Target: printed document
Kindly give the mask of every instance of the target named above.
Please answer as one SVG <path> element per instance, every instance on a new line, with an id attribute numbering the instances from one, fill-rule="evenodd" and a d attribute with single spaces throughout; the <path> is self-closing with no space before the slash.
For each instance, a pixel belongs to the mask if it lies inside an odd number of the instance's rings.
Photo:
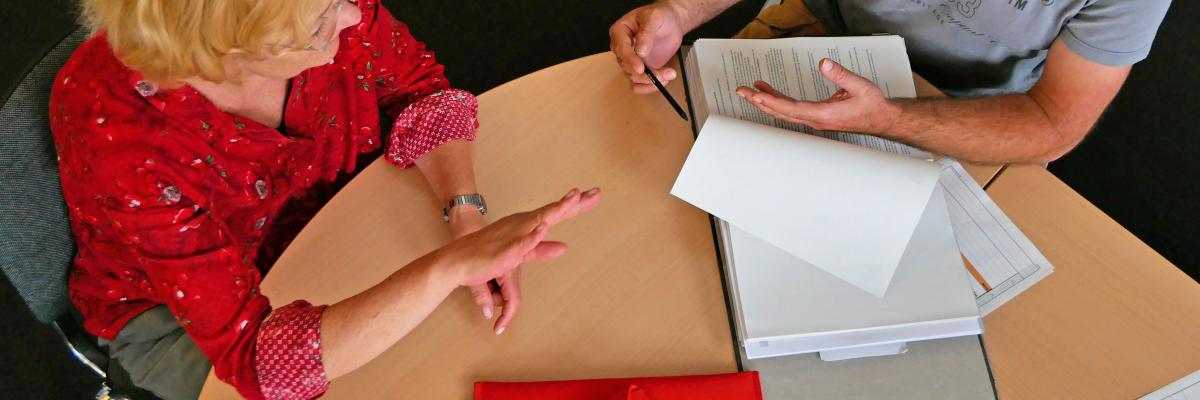
<path id="1" fill-rule="evenodd" d="M 896 142 L 872 136 L 852 133 L 818 131 L 804 125 L 782 121 L 762 112 L 736 94 L 738 86 L 752 87 L 755 81 L 762 80 L 784 94 L 797 100 L 824 101 L 840 89 L 821 75 L 818 64 L 822 58 L 828 58 L 877 84 L 888 98 L 912 98 L 917 96 L 903 38 L 888 36 L 793 38 L 758 40 L 719 39 L 700 39 L 694 45 L 699 76 L 704 90 L 704 105 L 694 104 L 700 127 L 709 114 L 722 115 L 756 123 L 810 134 L 874 149 L 928 159 L 933 158 L 930 153 Z"/>

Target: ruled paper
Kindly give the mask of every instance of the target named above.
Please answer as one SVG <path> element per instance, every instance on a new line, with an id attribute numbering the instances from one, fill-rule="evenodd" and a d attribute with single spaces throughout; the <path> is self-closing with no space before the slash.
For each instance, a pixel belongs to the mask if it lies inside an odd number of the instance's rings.
<path id="1" fill-rule="evenodd" d="M 1013 298 L 1053 272 L 1052 265 L 1026 236 L 1021 232 L 956 160 L 945 158 L 940 161 L 942 169 L 938 184 L 943 188 L 959 248 L 967 262 L 967 268 L 973 278 L 971 282 L 982 315 L 986 315 Z"/>

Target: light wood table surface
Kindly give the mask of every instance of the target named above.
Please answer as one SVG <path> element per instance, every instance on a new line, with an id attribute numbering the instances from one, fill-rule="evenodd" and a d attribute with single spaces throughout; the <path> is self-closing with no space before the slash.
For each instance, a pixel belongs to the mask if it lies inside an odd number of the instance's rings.
<path id="1" fill-rule="evenodd" d="M 1050 261 L 1056 270 L 1048 277 L 984 318 L 984 339 L 1001 399 L 1134 399 L 1200 369 L 1200 285 L 1043 168 L 1035 166 L 1015 166 L 1004 170 L 987 192 Z"/>
<path id="2" fill-rule="evenodd" d="M 488 196 L 493 218 L 529 208 L 559 197 L 570 187 L 602 186 L 606 195 L 598 209 L 556 229 L 551 237 L 571 245 L 564 259 L 524 267 L 524 302 L 519 315 L 505 335 L 495 337 L 464 289 L 453 294 L 411 334 L 368 365 L 334 382 L 326 398 L 469 399 L 474 380 L 538 380 L 731 372 L 737 366 L 707 214 L 669 195 L 669 189 L 693 141 L 692 131 L 659 95 L 632 95 L 611 54 L 603 53 L 554 66 L 508 83 L 479 96 L 481 121 L 476 162 L 481 191 Z M 985 318 L 985 341 L 1000 392 L 1005 399 L 1080 398 L 1133 398 L 1200 368 L 1200 286 L 1041 168 L 1010 168 L 966 166 L 981 185 L 994 180 L 989 192 L 1055 265 L 1056 273 Z M 263 291 L 277 307 L 296 299 L 330 304 L 365 289 L 413 259 L 450 241 L 439 210 L 420 174 L 376 161 L 344 188 L 302 231 L 264 281 Z M 237 398 L 232 388 L 210 375 L 201 399 Z M 667 85 L 678 100 L 684 98 L 680 80 Z"/>
<path id="3" fill-rule="evenodd" d="M 488 198 L 491 218 L 533 208 L 561 197 L 571 187 L 601 186 L 605 196 L 594 211 L 553 229 L 551 239 L 565 241 L 571 248 L 562 260 L 523 266 L 523 303 L 515 321 L 503 335 L 495 336 L 464 288 L 455 292 L 413 332 L 369 364 L 333 382 L 326 399 L 469 399 L 474 380 L 535 380 L 718 373 L 736 371 L 737 367 L 708 215 L 668 193 L 694 139 L 689 124 L 678 117 L 662 97 L 633 95 L 612 54 L 605 53 L 562 64 L 512 81 L 479 96 L 480 110 L 476 167 L 480 189 Z M 335 302 L 365 289 L 416 258 L 451 240 L 437 204 L 418 170 L 400 170 L 378 159 L 344 188 L 302 231 L 265 278 L 262 289 L 276 307 L 301 298 L 317 304 Z M 236 393 L 211 375 L 201 398 L 234 398 Z M 684 99 L 681 82 L 670 85 L 677 99 Z"/>

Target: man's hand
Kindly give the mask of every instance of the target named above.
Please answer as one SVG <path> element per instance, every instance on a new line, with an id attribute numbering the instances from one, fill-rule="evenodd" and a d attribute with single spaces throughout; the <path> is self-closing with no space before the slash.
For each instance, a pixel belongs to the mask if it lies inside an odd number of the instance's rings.
<path id="1" fill-rule="evenodd" d="M 828 79 L 841 88 L 828 99 L 821 102 L 799 101 L 782 94 L 763 81 L 755 82 L 754 88 L 739 87 L 736 93 L 764 112 L 785 121 L 803 124 L 818 130 L 841 131 L 874 134 L 879 134 L 887 131 L 900 119 L 901 111 L 900 107 L 888 101 L 881 89 L 872 82 L 857 75 L 829 59 L 820 60 L 820 72 Z"/>
<path id="2" fill-rule="evenodd" d="M 765 112 L 787 121 L 804 124 L 816 129 L 855 132 L 875 135 L 962 160 L 979 163 L 1046 163 L 1061 157 L 1081 141 L 1117 93 L 1130 71 L 1130 66 L 1109 66 L 1090 61 L 1076 54 L 1060 39 L 1051 46 L 1042 77 L 1027 93 L 1016 93 L 977 98 L 949 98 L 885 99 L 880 89 L 870 82 L 827 60 L 822 60 L 821 69 L 823 75 L 842 88 L 829 99 L 819 102 L 796 101 L 780 94 L 765 84 L 759 82 L 754 89 L 743 87 L 737 93 Z"/>
<path id="3" fill-rule="evenodd" d="M 679 12 L 669 5 L 659 2 L 635 9 L 625 15 L 613 24 L 609 31 L 610 39 L 610 49 L 616 56 L 621 69 L 629 76 L 634 92 L 643 94 L 656 92 L 656 88 L 645 73 L 648 66 L 664 85 L 677 77 L 677 73 L 673 68 L 662 68 L 678 50 L 685 32 Z"/>

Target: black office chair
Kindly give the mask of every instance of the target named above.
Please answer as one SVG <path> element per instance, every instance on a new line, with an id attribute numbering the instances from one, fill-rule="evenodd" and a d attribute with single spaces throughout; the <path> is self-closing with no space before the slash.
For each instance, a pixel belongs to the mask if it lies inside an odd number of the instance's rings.
<path id="1" fill-rule="evenodd" d="M 50 325 L 77 359 L 104 380 L 96 395 L 96 399 L 153 399 L 149 393 L 133 387 L 115 364 L 110 362 L 107 352 L 97 344 L 97 339 L 82 329 L 81 318 L 67 298 L 67 276 L 75 251 L 67 215 L 67 208 L 62 196 L 55 151 L 48 120 L 49 96 L 56 74 L 73 52 L 89 36 L 86 28 L 77 28 L 50 50 L 23 78 L 0 108 L 0 270 L 12 284 L 38 321 Z"/>

